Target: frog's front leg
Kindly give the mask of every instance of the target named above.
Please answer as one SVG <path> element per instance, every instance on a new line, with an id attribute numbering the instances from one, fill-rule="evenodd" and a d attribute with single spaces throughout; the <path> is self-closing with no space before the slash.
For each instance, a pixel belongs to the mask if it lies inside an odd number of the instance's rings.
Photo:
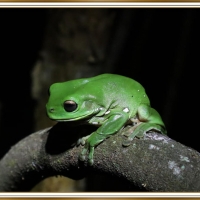
<path id="1" fill-rule="evenodd" d="M 141 104 L 143 105 L 140 105 L 137 112 L 138 118 L 141 123 L 137 124 L 133 132 L 129 135 L 128 139 L 123 142 L 123 146 L 128 146 L 130 145 L 132 140 L 136 137 L 141 138 L 143 137 L 145 133 L 151 130 L 155 130 L 163 134 L 167 134 L 164 123 L 163 122 L 160 115 L 159 114 L 156 110 L 145 104 Z"/>
<path id="2" fill-rule="evenodd" d="M 115 113 L 110 116 L 97 130 L 90 135 L 86 141 L 84 148 L 81 153 L 79 157 L 80 160 L 83 161 L 85 160 L 87 152 L 89 151 L 88 161 L 91 166 L 93 163 L 93 158 L 94 150 L 95 146 L 96 146 L 107 138 L 111 135 L 115 133 L 121 129 L 127 121 L 128 119 L 128 114 L 124 112 L 118 112 L 120 113 Z"/>

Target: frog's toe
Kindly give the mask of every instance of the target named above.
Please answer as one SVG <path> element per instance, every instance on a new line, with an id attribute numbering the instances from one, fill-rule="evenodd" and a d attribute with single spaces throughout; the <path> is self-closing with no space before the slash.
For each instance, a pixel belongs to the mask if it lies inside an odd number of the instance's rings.
<path id="1" fill-rule="evenodd" d="M 128 126 L 130 125 L 127 126 L 121 130 L 123 136 L 128 137 L 130 136 L 133 131 L 132 130 L 132 126 Z"/>
<path id="2" fill-rule="evenodd" d="M 93 159 L 94 151 L 94 147 L 90 147 L 90 150 L 88 158 L 89 165 L 93 165 L 94 161 Z"/>
<path id="3" fill-rule="evenodd" d="M 135 130 L 131 133 L 127 139 L 128 140 L 124 140 L 122 144 L 122 145 L 126 147 L 129 146 L 130 146 L 131 143 L 135 137 L 141 139 L 139 138 L 143 138 L 145 133 L 145 131 L 143 130 L 139 130 L 137 129 Z"/>
<path id="4" fill-rule="evenodd" d="M 135 137 L 139 138 L 143 138 L 145 136 L 145 132 L 147 131 L 142 131 L 144 130 L 140 131 L 139 131 Z"/>
<path id="5" fill-rule="evenodd" d="M 88 162 L 90 166 L 92 166 L 94 162 L 94 160 L 93 159 L 89 159 Z"/>
<path id="6" fill-rule="evenodd" d="M 80 162 L 81 161 L 85 161 L 85 155 L 80 154 L 79 157 Z"/>
<path id="7" fill-rule="evenodd" d="M 122 144 L 122 145 L 126 147 L 129 146 L 130 146 L 131 143 L 133 139 L 131 138 L 127 138 L 129 139 L 124 140 Z"/>
<path id="8" fill-rule="evenodd" d="M 86 143 L 87 138 L 88 139 L 90 135 L 83 137 L 78 139 L 77 144 L 77 146 L 81 144 L 83 147 Z"/>
<path id="9" fill-rule="evenodd" d="M 84 161 L 86 158 L 87 149 L 84 148 L 80 154 L 79 156 L 79 160 Z"/>
<path id="10" fill-rule="evenodd" d="M 80 137 L 76 143 L 77 147 L 78 146 L 80 145 L 82 140 L 81 139 Z"/>
<path id="11" fill-rule="evenodd" d="M 81 138 L 80 141 L 80 143 L 83 147 L 85 145 L 86 141 L 85 139 Z"/>

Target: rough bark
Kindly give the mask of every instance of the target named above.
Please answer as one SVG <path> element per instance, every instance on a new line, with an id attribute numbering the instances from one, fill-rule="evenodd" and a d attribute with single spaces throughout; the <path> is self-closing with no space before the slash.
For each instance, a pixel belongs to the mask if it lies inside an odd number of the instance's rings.
<path id="1" fill-rule="evenodd" d="M 126 138 L 121 131 L 104 141 L 95 148 L 94 161 L 93 166 L 88 166 L 87 161 L 83 162 L 78 161 L 78 156 L 81 150 L 82 146 L 72 146 L 77 140 L 79 132 L 82 135 L 87 135 L 94 130 L 94 126 L 74 126 L 74 124 L 63 123 L 59 123 L 51 128 L 49 128 L 33 133 L 19 142 L 14 146 L 9 151 L 0 162 L 0 191 L 28 191 L 37 183 L 47 177 L 60 175 L 75 179 L 80 179 L 86 176 L 90 173 L 105 173 L 111 176 L 119 178 L 123 181 L 128 182 L 130 187 L 138 186 L 148 191 L 184 192 L 189 191 L 200 192 L 200 154 L 196 151 L 181 144 L 161 134 L 152 132 L 147 134 L 143 139 L 134 139 L 129 147 L 123 147 L 122 143 Z"/>

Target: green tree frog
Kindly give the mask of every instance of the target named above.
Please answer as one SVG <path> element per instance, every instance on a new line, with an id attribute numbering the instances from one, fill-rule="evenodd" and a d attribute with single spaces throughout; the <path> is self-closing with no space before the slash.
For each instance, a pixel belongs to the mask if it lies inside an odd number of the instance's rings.
<path id="1" fill-rule="evenodd" d="M 124 146 L 128 146 L 135 137 L 143 137 L 145 133 L 152 129 L 164 134 L 166 134 L 165 126 L 158 112 L 150 106 L 150 102 L 142 85 L 133 79 L 123 76 L 115 74 L 102 74 L 97 76 L 89 78 L 83 78 L 75 80 L 71 80 L 66 82 L 55 83 L 50 86 L 49 93 L 49 99 L 46 108 L 47 114 L 50 119 L 62 122 L 81 120 L 85 120 L 86 123 L 93 125 L 98 126 L 97 130 L 89 135 L 79 140 L 79 141 L 84 147 L 79 157 L 80 161 L 84 161 L 88 152 L 89 152 L 88 159 L 89 164 L 92 165 L 93 161 L 94 148 L 111 135 L 116 133 L 127 125 L 132 124 L 134 128 L 133 132 L 128 136 L 127 143 L 125 142 Z"/>

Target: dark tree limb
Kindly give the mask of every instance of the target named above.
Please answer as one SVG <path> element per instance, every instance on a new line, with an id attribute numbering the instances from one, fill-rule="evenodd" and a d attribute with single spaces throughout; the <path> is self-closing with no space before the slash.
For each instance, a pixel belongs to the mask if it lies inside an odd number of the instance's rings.
<path id="1" fill-rule="evenodd" d="M 48 128 L 34 133 L 25 138 L 12 147 L 8 153 L 4 156 L 0 162 L 0 191 L 28 191 L 36 184 L 45 178 L 52 176 L 61 175 L 74 179 L 80 179 L 84 177 L 89 173 L 102 172 L 117 177 L 130 183 L 130 186 L 136 185 L 148 191 L 165 191 L 170 192 L 191 191 L 200 192 L 200 154 L 196 151 L 181 144 L 161 134 L 152 132 L 147 134 L 144 139 L 134 139 L 132 143 L 129 147 L 123 147 L 122 142 L 127 139 L 121 132 L 117 133 L 98 145 L 95 149 L 93 166 L 88 166 L 86 162 L 79 162 L 78 157 L 81 150 L 82 146 L 72 146 L 77 140 L 78 132 L 83 135 L 87 135 L 93 131 L 95 127 L 89 126 L 74 126 L 67 123 L 59 123 L 52 128 Z"/>

